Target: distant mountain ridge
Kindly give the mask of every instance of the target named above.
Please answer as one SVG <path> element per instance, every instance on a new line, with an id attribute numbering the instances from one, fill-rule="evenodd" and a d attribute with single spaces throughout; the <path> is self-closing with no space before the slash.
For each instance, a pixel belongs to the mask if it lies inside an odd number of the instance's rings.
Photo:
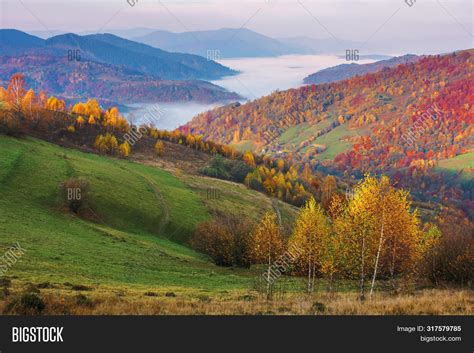
<path id="1" fill-rule="evenodd" d="M 290 43 L 286 44 L 278 40 L 244 28 L 224 28 L 216 30 L 176 33 L 161 30 L 150 33 L 146 35 L 134 38 L 135 41 L 141 42 L 156 47 L 175 52 L 188 52 L 206 57 L 208 51 L 218 50 L 222 58 L 241 57 L 270 57 L 291 54 L 309 54 L 309 51 L 296 45 Z"/>
<path id="2" fill-rule="evenodd" d="M 212 79 L 235 72 L 219 64 L 195 55 L 171 53 L 112 35 L 104 34 L 81 36 L 70 34 L 55 36 L 46 40 L 15 30 L 0 30 L 0 82 L 5 86 L 13 74 L 19 72 L 23 73 L 27 82 L 30 87 L 40 87 L 49 93 L 71 101 L 92 96 L 102 100 L 120 103 L 196 101 L 208 103 L 233 101 L 242 98 L 237 94 L 210 83 L 195 78 L 202 76 Z"/>
<path id="3" fill-rule="evenodd" d="M 378 61 L 374 63 L 366 64 L 359 64 L 353 63 L 347 64 L 343 64 L 321 70 L 308 76 L 304 79 L 304 83 L 309 84 L 318 84 L 334 82 L 351 78 L 358 75 L 363 75 L 376 72 L 386 68 L 391 68 L 401 64 L 404 64 L 414 62 L 420 59 L 422 57 L 410 54 L 385 60 Z"/>
<path id="4" fill-rule="evenodd" d="M 0 55 L 7 55 L 11 56 L 28 54 L 36 50 L 46 50 L 45 40 L 35 36 L 16 30 L 4 29 L 0 29 Z"/>
<path id="5" fill-rule="evenodd" d="M 17 72 L 21 72 L 25 75 L 28 86 L 35 88 L 40 87 L 47 92 L 70 101 L 74 101 L 90 97 L 94 97 L 102 101 L 116 102 L 121 104 L 136 103 L 159 102 L 194 101 L 206 103 L 233 101 L 241 99 L 238 94 L 227 91 L 221 87 L 205 81 L 195 80 L 188 81 L 158 80 L 154 77 L 141 72 L 123 67 L 84 60 L 69 63 L 66 58 L 60 58 L 48 55 L 41 56 L 23 55 L 24 56 L 12 57 L 0 56 L 0 85 L 6 86 L 10 77 Z"/>
<path id="6" fill-rule="evenodd" d="M 181 65 L 189 68 L 187 75 L 191 78 L 195 78 L 200 76 L 200 72 L 209 73 L 204 76 L 199 79 L 207 79 L 211 80 L 234 74 L 237 72 L 228 68 L 211 60 L 208 60 L 196 55 L 183 53 L 172 53 L 143 44 L 121 38 L 111 34 L 96 34 L 94 35 L 85 36 L 88 38 L 92 38 L 99 41 L 119 47 L 123 49 L 162 60 L 173 62 L 176 66 Z M 151 74 L 157 69 L 145 62 L 146 66 L 141 71 Z M 165 76 L 162 72 L 161 77 Z"/>
<path id="7" fill-rule="evenodd" d="M 195 55 L 172 53 L 128 40 L 109 34 L 101 34 L 82 36 L 70 33 L 52 37 L 46 40 L 16 30 L 2 29 L 0 33 L 0 55 L 6 56 L 31 55 L 49 55 L 63 57 L 68 56 L 68 50 L 79 50 L 81 59 L 122 66 L 132 69 L 141 71 L 146 74 L 155 76 L 160 79 L 173 80 L 190 80 L 197 79 L 212 80 L 237 73 L 232 70 L 217 63 Z"/>
<path id="8" fill-rule="evenodd" d="M 202 31 L 192 31 L 177 33 L 162 30 L 158 30 L 131 38 L 132 40 L 143 43 L 172 52 L 185 52 L 207 57 L 208 52 L 218 51 L 222 59 L 245 57 L 272 57 L 286 55 L 344 55 L 347 48 L 361 48 L 364 43 L 348 40 L 329 38 L 313 38 L 301 36 L 297 37 L 275 38 L 244 28 L 221 28 L 221 29 Z M 362 53 L 366 56 L 376 53 L 372 48 Z"/>
<path id="9" fill-rule="evenodd" d="M 156 29 L 137 27 L 139 28 L 123 29 L 108 29 L 107 33 L 115 35 L 125 39 L 132 39 L 136 37 L 142 36 L 150 33 L 156 31 Z M 67 31 L 55 29 L 49 29 L 51 30 L 46 30 L 28 31 L 29 34 L 39 37 L 43 39 L 47 39 L 53 36 L 70 33 Z M 97 32 L 93 31 L 83 31 L 79 32 L 74 32 L 79 35 L 84 35 L 97 34 Z"/>
<path id="10" fill-rule="evenodd" d="M 141 43 L 170 52 L 190 53 L 207 58 L 208 53 L 218 53 L 222 59 L 244 57 L 272 57 L 284 55 L 344 55 L 346 48 L 361 48 L 362 42 L 330 38 L 313 38 L 304 36 L 275 38 L 244 28 L 224 28 L 212 30 L 191 31 L 178 33 L 158 29 L 146 28 L 131 28 L 129 29 L 110 29 L 107 34 Z M 50 31 L 37 31 L 32 33 L 44 38 L 66 34 L 63 30 L 54 30 Z M 96 35 L 96 33 L 86 31 L 77 34 L 83 36 Z M 379 51 L 366 48 L 365 56 Z"/>

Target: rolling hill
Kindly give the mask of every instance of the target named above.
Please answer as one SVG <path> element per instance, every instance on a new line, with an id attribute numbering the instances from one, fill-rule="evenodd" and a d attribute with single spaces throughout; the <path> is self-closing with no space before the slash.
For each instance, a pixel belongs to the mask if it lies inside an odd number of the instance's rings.
<path id="1" fill-rule="evenodd" d="M 334 82 L 351 78 L 358 75 L 363 75 L 376 72 L 386 68 L 390 68 L 402 64 L 414 62 L 420 58 L 419 56 L 410 54 L 385 60 L 378 61 L 374 63 L 360 65 L 355 63 L 347 64 L 343 64 L 321 70 L 308 76 L 304 80 L 304 84 L 318 84 Z"/>
<path id="2" fill-rule="evenodd" d="M 253 147 L 255 151 L 310 165 L 314 169 L 357 177 L 369 172 L 390 174 L 400 185 L 413 191 L 422 200 L 455 200 L 458 205 L 472 212 L 473 206 L 468 183 L 459 184 L 459 179 L 444 179 L 437 176 L 435 167 L 438 162 L 468 153 L 473 147 L 473 128 L 474 118 L 472 88 L 474 81 L 472 74 L 473 50 L 467 50 L 446 55 L 428 56 L 417 61 L 342 81 L 318 85 L 312 85 L 273 94 L 239 106 L 232 105 L 201 114 L 182 127 L 181 131 L 199 135 L 211 140 L 234 145 L 239 149 Z M 446 185 L 440 190 L 441 182 Z M 452 185 L 454 190 L 447 191 Z"/>
<path id="3" fill-rule="evenodd" d="M 0 247 L 5 248 L 18 241 L 27 253 L 8 273 L 8 278 L 19 284 L 32 283 L 48 283 L 49 287 L 68 289 L 72 286 L 85 286 L 100 291 L 110 287 L 144 291 L 152 289 L 162 292 L 172 290 L 176 292 L 197 291 L 244 290 L 250 286 L 252 272 L 248 270 L 230 269 L 215 266 L 204 256 L 190 249 L 186 244 L 197 223 L 212 218 L 212 209 L 228 209 L 241 216 L 256 218 L 272 206 L 270 200 L 262 194 L 247 189 L 241 185 L 188 174 L 184 171 L 178 175 L 158 168 L 117 159 L 108 158 L 64 148 L 32 138 L 17 139 L 0 135 L 0 224 Z M 86 178 L 90 185 L 87 199 L 87 211 L 79 217 L 64 209 L 59 192 L 60 183 L 72 177 Z M 208 200 L 202 191 L 210 187 L 221 189 L 220 198 Z M 295 212 L 293 207 L 280 203 L 283 214 L 293 217 Z M 186 150 L 182 155 L 190 155 Z"/>
<path id="4" fill-rule="evenodd" d="M 424 135 L 416 145 L 402 144 L 401 137 L 424 111 L 435 103 L 443 112 L 441 119 L 432 119 L 436 127 L 429 130 L 453 135 L 450 146 L 456 145 L 454 155 L 462 153 L 463 147 L 468 148 L 470 141 L 470 129 L 466 129 L 472 122 L 472 105 L 456 105 L 451 101 L 455 92 L 461 101 L 469 102 L 472 92 L 468 87 L 472 86 L 473 79 L 471 70 L 473 51 L 469 50 L 442 56 L 429 56 L 412 63 L 400 65 L 374 73 L 328 84 L 312 85 L 272 94 L 239 106 L 231 105 L 200 114 L 180 129 L 195 134 L 202 134 L 205 138 L 222 143 L 233 144 L 251 140 L 257 149 L 263 149 L 272 154 L 283 154 L 299 152 L 296 156 L 304 160 L 321 159 L 315 146 L 334 141 L 346 144 L 342 152 L 348 152 L 356 145 L 369 141 L 373 149 L 378 143 L 373 139 L 367 140 L 366 135 L 375 134 L 381 138 L 378 142 L 384 146 L 388 144 L 396 149 L 422 151 L 424 155 L 431 149 L 437 159 L 444 159 L 453 152 L 442 148 L 429 138 L 430 133 Z M 374 167 L 410 165 L 414 157 L 407 159 L 405 154 L 396 154 L 397 158 L 376 159 Z"/>

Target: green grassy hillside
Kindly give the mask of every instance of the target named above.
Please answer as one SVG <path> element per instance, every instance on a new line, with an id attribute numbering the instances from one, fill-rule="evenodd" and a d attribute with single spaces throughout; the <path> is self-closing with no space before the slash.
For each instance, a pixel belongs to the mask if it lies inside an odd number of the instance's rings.
<path id="1" fill-rule="evenodd" d="M 151 166 L 79 152 L 30 138 L 16 139 L 0 135 L 0 255 L 17 242 L 27 251 L 0 279 L 0 284 L 9 285 L 0 289 L 0 312 L 8 313 L 9 304 L 26 290 L 38 290 L 46 305 L 45 313 L 59 315 L 114 314 L 286 314 L 425 313 L 469 313 L 470 294 L 465 292 L 432 292 L 395 300 L 383 293 L 370 303 L 374 307 L 361 306 L 353 292 L 357 286 L 351 281 L 340 281 L 337 285 L 337 293 L 328 299 L 318 294 L 317 303 L 325 307 L 324 312 L 314 306 L 315 297 L 300 297 L 297 293 L 303 290 L 303 281 L 296 277 L 281 279 L 279 284 L 282 297 L 273 303 L 258 297 L 251 289 L 255 279 L 263 270 L 258 266 L 249 270 L 217 267 L 209 259 L 184 245 L 196 224 L 218 213 L 231 213 L 247 219 L 255 219 L 272 207 L 272 200 L 238 184 L 183 172 L 176 173 Z M 90 184 L 88 207 L 91 211 L 78 217 L 65 209 L 59 196 L 61 182 L 74 176 L 86 178 Z M 279 201 L 278 207 L 286 224 L 294 220 L 296 209 Z M 327 290 L 327 281 L 317 279 L 317 293 Z M 218 198 L 207 198 L 208 188 L 219 189 Z"/>
<path id="2" fill-rule="evenodd" d="M 68 283 L 95 286 L 117 286 L 157 288 L 220 290 L 244 289 L 248 287 L 255 273 L 247 270 L 221 268 L 213 265 L 207 258 L 184 245 L 198 222 L 209 219 L 215 210 L 230 212 L 252 205 L 251 210 L 262 206 L 261 212 L 271 207 L 271 201 L 263 195 L 249 190 L 239 185 L 195 176 L 176 176 L 164 170 L 122 160 L 103 157 L 63 148 L 35 139 L 16 139 L 0 135 L 0 252 L 4 253 L 8 247 L 18 241 L 27 253 L 7 272 L 7 277 L 23 282 L 63 284 Z M 91 186 L 87 203 L 90 207 L 90 216 L 79 218 L 64 208 L 60 196 L 59 184 L 72 177 L 86 178 Z M 203 186 L 220 188 L 221 192 L 217 200 L 207 200 Z M 294 209 L 287 205 L 282 205 L 283 217 L 292 217 Z"/>
<path id="3" fill-rule="evenodd" d="M 438 162 L 437 170 L 446 172 L 451 173 L 461 173 L 462 180 L 471 180 L 474 176 L 474 152 L 469 152 L 464 154 L 459 155 L 453 158 L 442 160 Z"/>

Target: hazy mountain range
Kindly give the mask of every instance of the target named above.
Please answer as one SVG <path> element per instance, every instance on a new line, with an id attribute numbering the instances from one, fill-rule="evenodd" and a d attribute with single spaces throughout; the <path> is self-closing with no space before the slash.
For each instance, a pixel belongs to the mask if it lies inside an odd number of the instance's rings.
<path id="1" fill-rule="evenodd" d="M 217 30 L 176 33 L 165 31 L 156 31 L 143 36 L 134 38 L 133 40 L 174 52 L 188 52 L 206 57 L 208 52 L 218 50 L 222 58 L 239 57 L 268 57 L 289 54 L 302 54 L 301 49 L 293 46 L 289 44 L 285 44 L 277 40 L 260 34 L 244 28 L 240 29 L 225 28 Z"/>
<path id="2" fill-rule="evenodd" d="M 307 55 L 322 54 L 343 55 L 346 49 L 355 49 L 363 47 L 361 42 L 330 38 L 322 38 L 318 39 L 304 36 L 299 36 L 283 38 L 273 38 L 245 28 L 225 28 L 214 30 L 192 31 L 178 33 L 148 28 L 133 28 L 129 29 L 113 29 L 106 31 L 110 34 L 172 52 L 178 52 L 194 54 L 207 57 L 209 51 L 219 51 L 221 58 L 254 57 L 270 57 L 294 54 Z M 31 33 L 43 38 L 65 34 L 65 31 L 55 30 L 49 31 L 36 31 Z M 378 52 L 369 46 L 365 47 L 365 54 Z M 95 32 L 85 31 L 77 34 L 84 35 L 96 34 Z"/>
<path id="3" fill-rule="evenodd" d="M 233 70 L 196 55 L 171 53 L 109 34 L 102 34 L 82 36 L 71 34 L 58 35 L 45 40 L 17 30 L 0 30 L 0 82 L 6 82 L 15 72 L 22 72 L 25 76 L 29 86 L 42 88 L 53 94 L 66 98 L 95 97 L 120 102 L 189 101 L 195 100 L 206 102 L 226 101 L 240 98 L 237 94 L 229 92 L 220 87 L 197 79 L 215 79 L 225 76 L 235 74 Z"/>
<path id="4" fill-rule="evenodd" d="M 175 33 L 161 30 L 156 31 L 140 36 L 134 37 L 133 40 L 174 52 L 187 52 L 207 57 L 209 51 L 218 50 L 222 58 L 247 57 L 269 57 L 293 54 L 343 54 L 346 48 L 356 48 L 360 46 L 360 43 L 349 41 L 337 41 L 332 38 L 324 39 L 316 39 L 307 37 L 273 38 L 266 36 L 245 28 L 238 29 L 234 28 L 225 28 L 216 30 Z"/>
<path id="5" fill-rule="evenodd" d="M 1 55 L 14 56 L 29 54 L 53 55 L 59 57 L 67 57 L 70 50 L 79 50 L 81 59 L 122 66 L 155 76 L 162 79 L 178 80 L 189 79 L 217 79 L 223 76 L 232 75 L 234 71 L 217 63 L 195 55 L 188 54 L 172 53 L 128 40 L 109 34 L 100 34 L 81 36 L 72 33 L 55 36 L 45 40 L 38 37 L 32 36 L 20 31 L 7 29 L 0 31 L 0 45 Z"/>
<path id="6" fill-rule="evenodd" d="M 107 30 L 107 34 L 108 33 L 127 39 L 131 39 L 151 33 L 158 29 L 146 28 L 131 28 L 129 29 L 113 29 Z M 72 31 L 67 31 L 53 29 L 46 31 L 48 30 L 26 31 L 32 35 L 45 39 L 55 36 L 68 33 Z M 82 31 L 78 32 L 73 32 L 79 35 L 85 35 L 96 34 L 98 31 Z"/>

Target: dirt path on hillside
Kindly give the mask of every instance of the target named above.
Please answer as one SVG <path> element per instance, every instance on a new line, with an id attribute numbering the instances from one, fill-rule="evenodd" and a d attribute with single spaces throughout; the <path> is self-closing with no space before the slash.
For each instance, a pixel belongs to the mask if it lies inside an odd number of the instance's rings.
<path id="1" fill-rule="evenodd" d="M 156 183 L 153 179 L 146 175 L 128 168 L 123 168 L 128 171 L 144 179 L 147 184 L 151 187 L 160 206 L 163 211 L 163 216 L 160 221 L 157 232 L 159 236 L 164 236 L 163 231 L 166 226 L 170 220 L 170 211 L 160 190 Z"/>

